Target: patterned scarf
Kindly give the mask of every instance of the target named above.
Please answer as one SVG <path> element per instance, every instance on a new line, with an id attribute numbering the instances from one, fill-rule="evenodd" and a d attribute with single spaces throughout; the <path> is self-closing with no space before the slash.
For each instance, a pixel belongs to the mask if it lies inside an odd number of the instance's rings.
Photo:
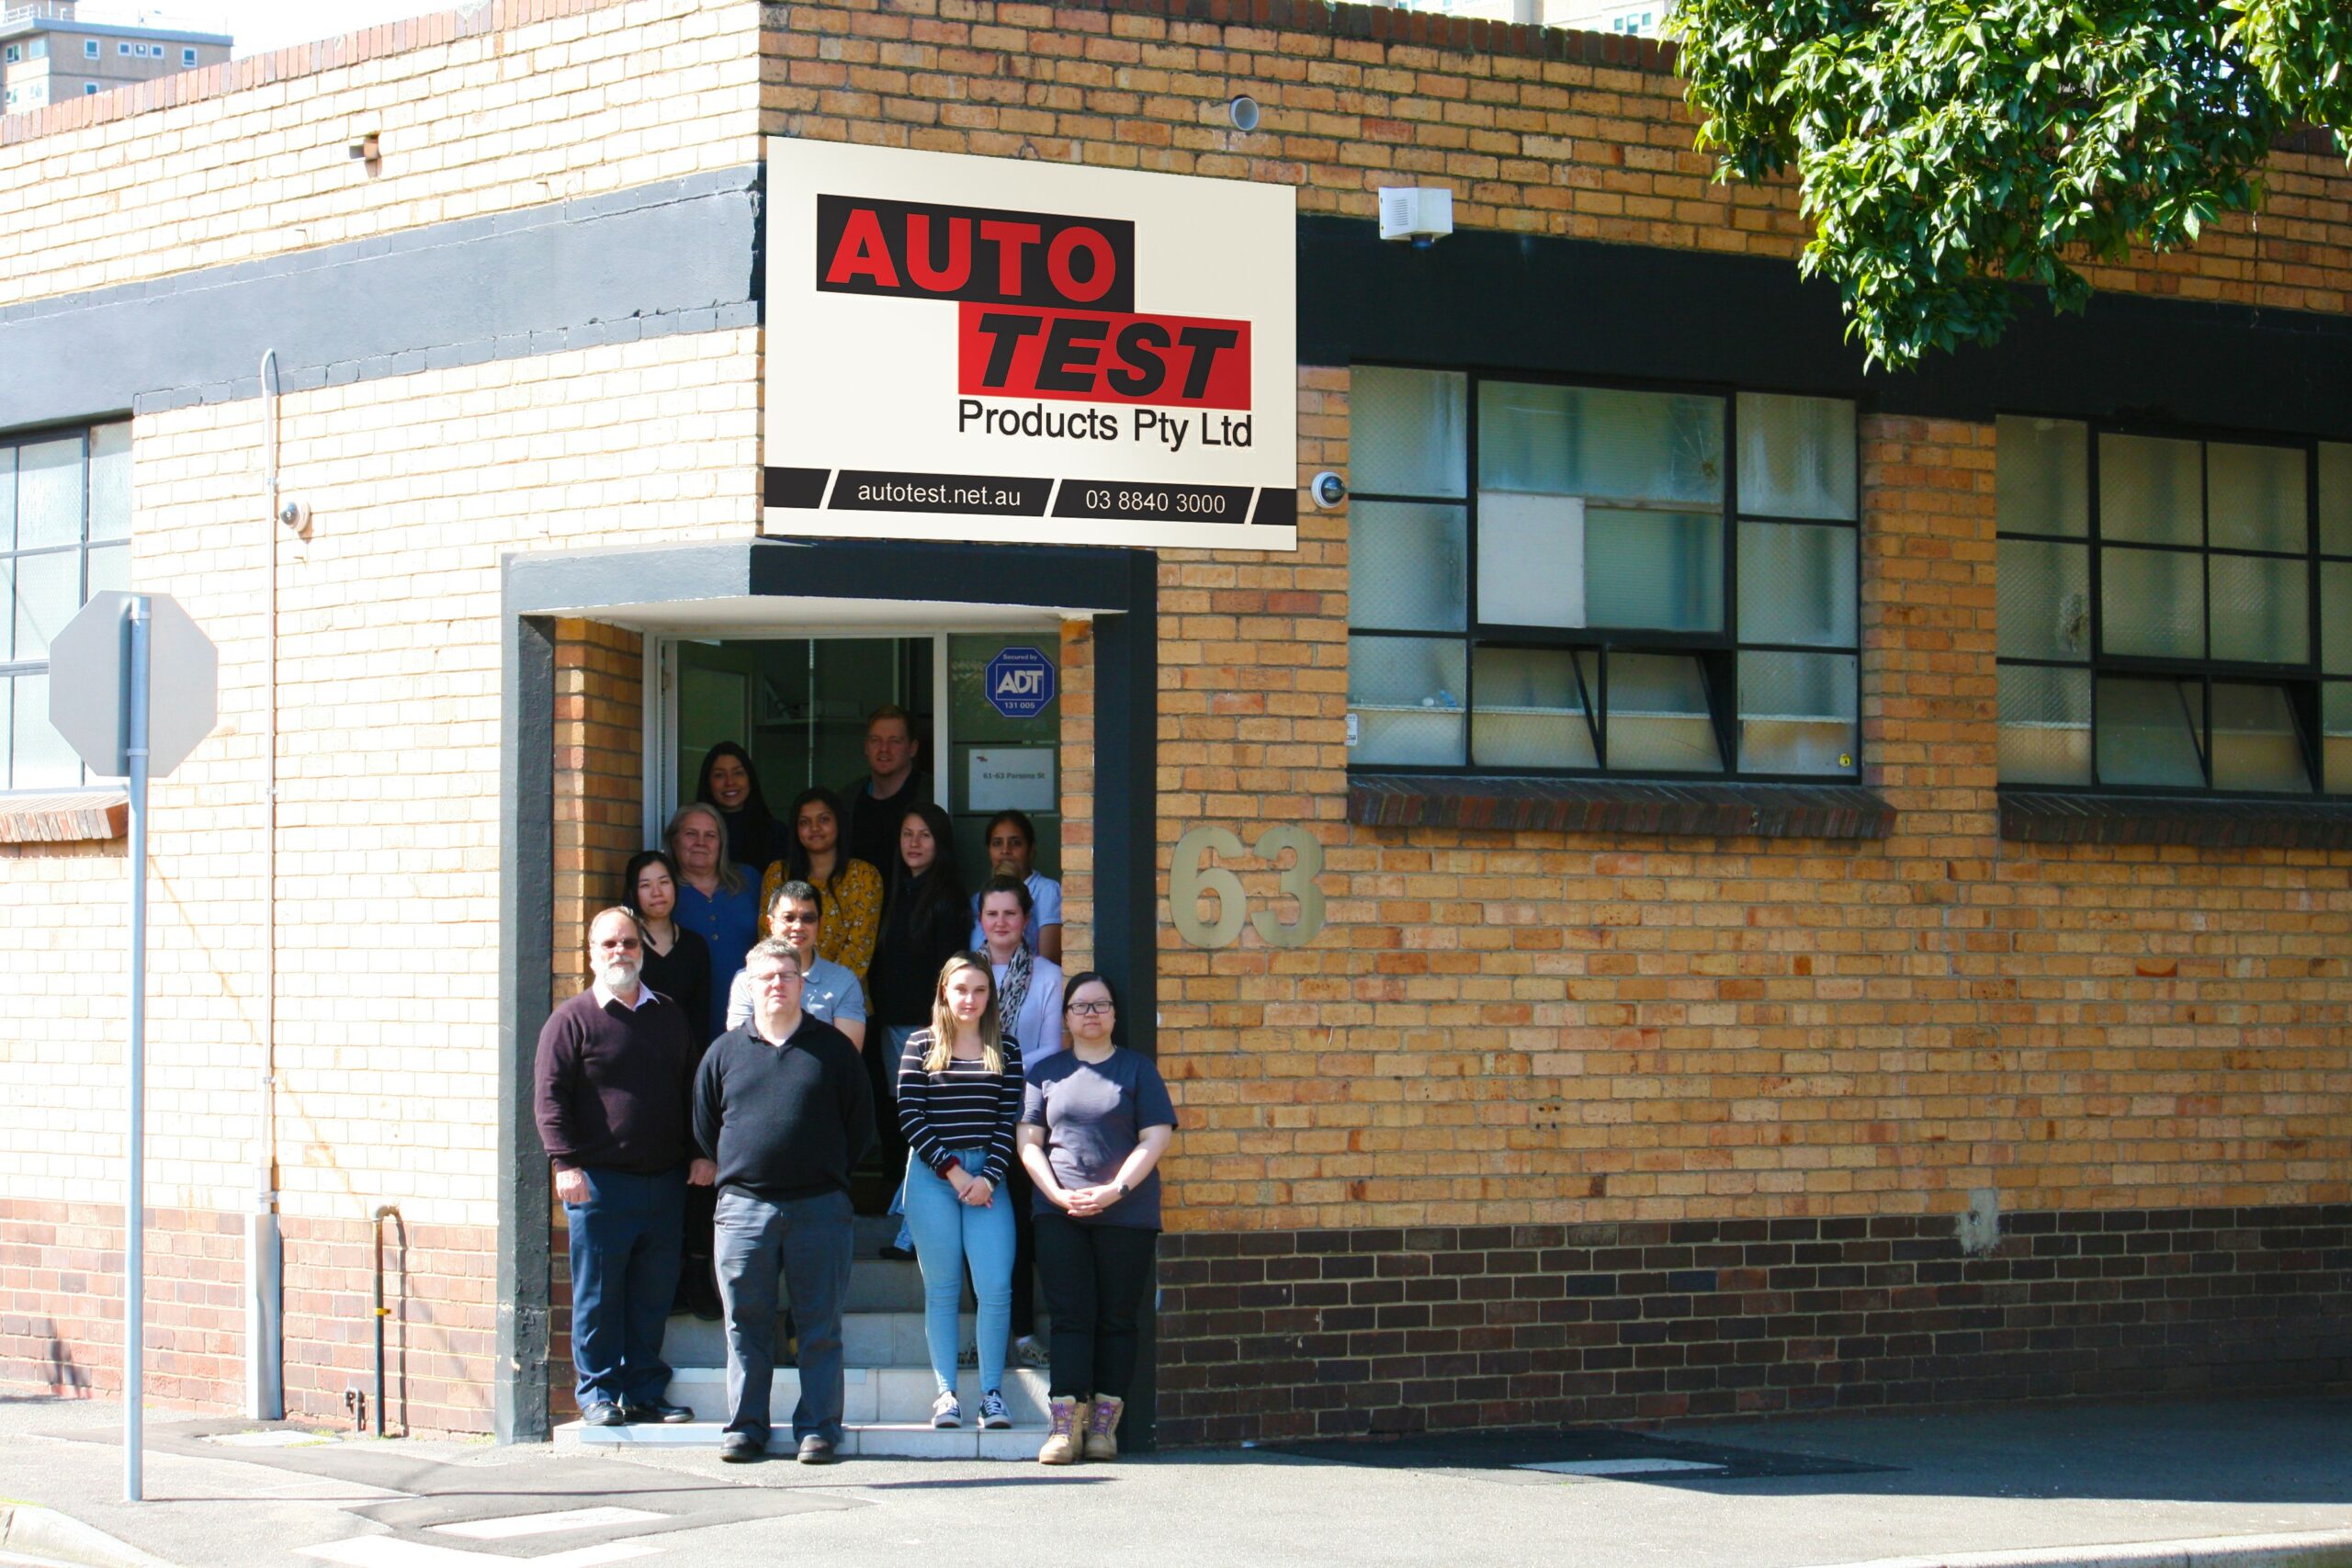
<path id="1" fill-rule="evenodd" d="M 1001 1031 L 1007 1034 L 1012 1034 L 1030 986 L 1032 972 L 1032 956 L 1026 943 L 1017 943 L 1007 964 L 1005 979 L 1001 988 L 999 1009 Z"/>

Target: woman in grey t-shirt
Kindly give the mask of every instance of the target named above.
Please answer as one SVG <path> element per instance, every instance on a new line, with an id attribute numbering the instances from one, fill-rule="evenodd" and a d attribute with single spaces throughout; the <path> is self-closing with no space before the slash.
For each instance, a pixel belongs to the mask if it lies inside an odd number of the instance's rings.
<path id="1" fill-rule="evenodd" d="M 1052 1320 L 1050 1338 L 1052 1431 L 1038 1458 L 1046 1464 L 1116 1458 L 1115 1433 L 1138 1357 L 1137 1331 L 1160 1223 L 1158 1162 L 1169 1145 L 1177 1120 L 1164 1081 L 1149 1059 L 1114 1044 L 1115 1007 L 1109 983 L 1089 970 L 1069 977 L 1064 998 L 1064 1051 L 1035 1064 L 1028 1072 L 1019 1144 L 1023 1165 L 1033 1178 L 1036 1258 Z"/>

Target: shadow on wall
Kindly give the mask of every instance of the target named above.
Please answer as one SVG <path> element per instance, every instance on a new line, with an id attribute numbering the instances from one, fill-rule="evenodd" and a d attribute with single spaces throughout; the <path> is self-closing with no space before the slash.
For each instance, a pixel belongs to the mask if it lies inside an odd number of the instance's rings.
<path id="1" fill-rule="evenodd" d="M 52 1395 L 88 1399 L 92 1392 L 88 1374 L 73 1360 L 71 1352 L 57 1333 L 54 1319 L 45 1320 L 45 1331 L 48 1337 L 46 1358 L 48 1365 L 47 1383 Z"/>

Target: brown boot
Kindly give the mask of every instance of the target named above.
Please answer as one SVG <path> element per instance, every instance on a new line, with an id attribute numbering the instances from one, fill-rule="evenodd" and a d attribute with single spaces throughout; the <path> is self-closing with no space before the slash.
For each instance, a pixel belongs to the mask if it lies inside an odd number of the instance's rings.
<path id="1" fill-rule="evenodd" d="M 1114 1461 L 1118 1455 L 1115 1435 L 1125 1402 L 1120 1397 L 1098 1395 L 1091 1404 L 1090 1416 L 1083 1427 L 1083 1457 L 1089 1461 Z"/>
<path id="2" fill-rule="evenodd" d="M 1055 1396 L 1049 1402 L 1051 1432 L 1038 1453 L 1040 1464 L 1063 1465 L 1073 1463 L 1080 1456 L 1089 1419 L 1088 1403 L 1067 1396 Z"/>

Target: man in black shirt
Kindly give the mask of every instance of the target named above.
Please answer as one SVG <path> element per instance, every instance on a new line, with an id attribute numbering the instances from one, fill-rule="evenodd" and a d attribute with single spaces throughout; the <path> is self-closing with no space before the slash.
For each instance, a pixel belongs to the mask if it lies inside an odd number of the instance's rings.
<path id="1" fill-rule="evenodd" d="M 660 1352 L 680 1268 L 684 1190 L 713 1179 L 711 1162 L 693 1157 L 687 1107 L 694 1069 L 693 1032 L 680 1007 L 642 984 L 640 931 L 631 911 L 616 908 L 601 911 L 591 922 L 588 950 L 594 983 L 554 1010 L 538 1038 L 536 1064 L 537 1121 L 553 1168 L 555 1195 L 565 1203 L 573 1287 L 571 1348 L 582 1419 L 590 1426 L 616 1426 L 631 1420 L 688 1421 L 693 1411 L 665 1401 L 670 1371 Z"/>
<path id="2" fill-rule="evenodd" d="M 842 825 L 847 855 L 874 865 L 888 886 L 896 860 L 899 834 L 907 810 L 932 800 L 930 778 L 917 768 L 922 746 L 914 734 L 910 716 L 899 706 L 886 705 L 869 715 L 863 746 L 870 773 L 846 788 L 844 797 L 848 819 Z"/>
<path id="3" fill-rule="evenodd" d="M 799 953 L 786 942 L 772 939 L 752 947 L 746 965 L 753 994 L 753 1019 L 712 1043 L 695 1078 L 693 1111 L 695 1138 L 718 1167 L 716 1258 L 729 1348 L 729 1417 L 720 1457 L 738 1461 L 760 1458 L 768 1440 L 779 1265 L 799 1333 L 799 1395 L 792 1421 L 801 1463 L 831 1463 L 842 1440 L 845 1393 L 841 1321 L 854 1239 L 849 1174 L 875 1138 L 871 1094 L 858 1051 L 841 1032 L 802 1011 Z"/>

